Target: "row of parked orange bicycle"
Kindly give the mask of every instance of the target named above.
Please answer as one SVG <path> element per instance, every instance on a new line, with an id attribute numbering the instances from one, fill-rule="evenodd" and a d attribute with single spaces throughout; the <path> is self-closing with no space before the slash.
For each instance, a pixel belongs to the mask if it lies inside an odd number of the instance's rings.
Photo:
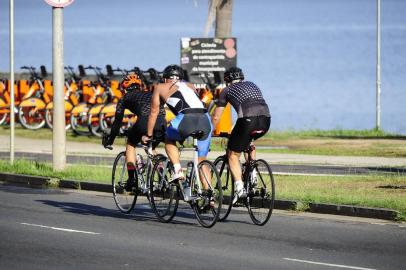
<path id="1" fill-rule="evenodd" d="M 114 120 L 116 104 L 124 93 L 120 88 L 120 79 L 129 72 L 136 72 L 142 79 L 144 88 L 149 88 L 156 83 L 162 81 L 162 73 L 152 68 L 144 71 L 136 67 L 130 70 L 117 68 L 113 69 L 111 65 L 107 65 L 104 73 L 100 67 L 79 65 L 77 74 L 72 66 L 65 67 L 65 97 L 66 129 L 72 129 L 77 135 L 90 135 L 101 136 L 103 132 L 111 126 Z M 25 128 L 35 130 L 46 126 L 52 129 L 53 101 L 53 85 L 51 80 L 46 79 L 47 75 L 45 67 L 41 66 L 39 73 L 34 66 L 24 66 L 20 69 L 29 72 L 30 78 L 26 80 L 22 79 L 14 82 L 15 110 L 19 123 Z M 0 125 L 5 125 L 9 123 L 10 109 L 10 80 L 0 80 Z M 202 100 L 209 108 L 213 102 L 213 92 L 207 87 L 202 87 L 199 92 Z M 126 110 L 123 122 L 123 130 L 129 128 L 137 119 L 130 111 Z M 167 120 L 174 116 L 167 110 Z"/>

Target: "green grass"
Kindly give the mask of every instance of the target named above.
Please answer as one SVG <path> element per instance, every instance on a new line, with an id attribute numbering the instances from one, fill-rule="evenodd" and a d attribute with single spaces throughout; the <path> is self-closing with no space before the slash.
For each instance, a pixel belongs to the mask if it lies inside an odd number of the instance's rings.
<path id="1" fill-rule="evenodd" d="M 111 173 L 111 166 L 101 165 L 103 166 L 94 166 L 76 165 L 68 166 L 64 171 L 58 172 L 53 172 L 52 164 L 40 162 L 23 160 L 16 160 L 12 166 L 9 162 L 10 161 L 0 160 L 0 171 L 5 172 L 29 175 L 42 176 L 53 178 L 64 179 L 83 180 L 104 183 L 110 183 L 111 179 L 110 177 Z"/>
<path id="2" fill-rule="evenodd" d="M 406 139 L 406 135 L 397 134 L 391 133 L 386 132 L 382 130 L 372 129 L 356 130 L 336 129 L 328 130 L 312 129 L 307 130 L 297 130 L 275 131 L 271 130 L 265 137 L 271 138 L 279 140 L 297 138 L 327 138 L 339 138 L 344 139 L 348 138 L 359 139 L 369 139 L 373 138 L 386 139 Z"/>
<path id="3" fill-rule="evenodd" d="M 396 210 L 400 212 L 399 220 L 406 220 L 406 176 L 398 175 L 384 175 L 373 174 L 365 176 L 290 176 L 275 175 L 276 199 L 285 199 L 298 200 L 307 203 L 311 202 L 322 203 L 343 204 L 370 207 L 387 208 Z M 92 166 L 74 165 L 67 167 L 67 169 L 61 172 L 53 172 L 51 164 L 32 161 L 18 160 L 11 166 L 8 161 L 0 160 L 0 171 L 7 172 L 30 175 L 43 176 L 60 179 L 69 179 L 110 184 L 111 165 Z M 399 188 L 382 188 L 386 186 L 397 187 Z"/>
<path id="4" fill-rule="evenodd" d="M 364 176 L 284 176 L 278 175 L 275 177 L 276 187 L 276 197 L 279 199 L 291 199 L 309 203 L 310 202 L 340 204 L 353 205 L 370 207 L 387 208 L 396 210 L 401 213 L 400 219 L 406 220 L 406 176 L 402 175 L 378 175 L 372 174 Z M 391 188 L 383 188 L 385 187 L 393 187 Z"/>

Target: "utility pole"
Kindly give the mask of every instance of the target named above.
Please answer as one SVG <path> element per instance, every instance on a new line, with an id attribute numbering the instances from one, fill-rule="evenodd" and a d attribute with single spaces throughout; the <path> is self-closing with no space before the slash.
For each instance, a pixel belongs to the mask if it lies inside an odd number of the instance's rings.
<path id="1" fill-rule="evenodd" d="M 64 58 L 63 49 L 64 45 L 63 34 L 63 8 L 71 4 L 74 0 L 45 0 L 48 4 L 52 6 L 52 39 L 53 87 L 53 143 L 52 141 L 53 167 L 53 171 L 61 171 L 65 169 L 66 165 L 66 134 L 64 91 L 64 65 L 63 56 Z"/>
<path id="2" fill-rule="evenodd" d="M 66 134 L 65 125 L 66 127 L 65 118 L 64 95 L 64 73 L 63 50 L 63 7 L 52 7 L 53 33 L 53 85 L 53 105 L 54 103 L 53 112 L 53 167 L 54 171 L 60 171 L 65 169 L 66 163 Z"/>
<path id="3" fill-rule="evenodd" d="M 381 19 L 380 0 L 377 0 L 377 38 L 376 43 L 377 49 L 376 60 L 377 58 L 376 75 L 376 128 L 378 131 L 381 127 L 381 67 L 380 69 L 381 63 L 381 51 L 380 53 L 381 47 Z"/>
<path id="4" fill-rule="evenodd" d="M 14 141 L 15 133 L 14 135 L 15 123 L 15 114 L 14 109 L 15 111 L 14 88 L 14 0 L 10 0 L 9 3 L 9 28 L 10 26 L 9 33 L 9 59 L 10 65 L 9 69 L 10 77 L 9 82 L 10 80 L 10 138 L 10 164 L 12 165 L 14 162 Z"/>

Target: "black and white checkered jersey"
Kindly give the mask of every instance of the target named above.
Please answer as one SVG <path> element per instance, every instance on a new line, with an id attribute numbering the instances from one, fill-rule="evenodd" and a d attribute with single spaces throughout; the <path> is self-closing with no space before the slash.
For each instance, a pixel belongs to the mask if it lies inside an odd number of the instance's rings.
<path id="1" fill-rule="evenodd" d="M 217 106 L 222 107 L 226 106 L 227 102 L 231 104 L 238 114 L 238 118 L 246 117 L 259 116 L 270 116 L 269 108 L 264 99 L 261 91 L 253 82 L 247 81 L 242 81 L 240 82 L 231 84 L 224 89 L 220 94 L 218 99 L 216 103 Z"/>

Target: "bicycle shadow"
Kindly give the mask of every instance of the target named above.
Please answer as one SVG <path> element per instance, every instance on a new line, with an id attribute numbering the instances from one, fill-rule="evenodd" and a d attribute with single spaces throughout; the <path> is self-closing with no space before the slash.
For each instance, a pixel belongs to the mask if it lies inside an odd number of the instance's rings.
<path id="1" fill-rule="evenodd" d="M 36 201 L 44 204 L 50 206 L 62 209 L 65 212 L 76 214 L 85 215 L 91 215 L 103 217 L 117 218 L 130 220 L 141 221 L 154 221 L 160 223 L 153 212 L 148 203 L 143 203 L 137 204 L 133 211 L 128 214 L 122 213 L 117 210 L 106 208 L 99 206 L 86 204 L 82 203 L 68 202 L 49 200 L 36 200 Z M 170 223 L 177 224 L 197 226 L 195 222 L 195 215 L 184 211 L 182 206 L 181 212 L 177 212 L 176 216 L 174 218 Z M 177 216 L 179 218 L 191 220 L 191 222 L 185 221 L 176 220 Z"/>

